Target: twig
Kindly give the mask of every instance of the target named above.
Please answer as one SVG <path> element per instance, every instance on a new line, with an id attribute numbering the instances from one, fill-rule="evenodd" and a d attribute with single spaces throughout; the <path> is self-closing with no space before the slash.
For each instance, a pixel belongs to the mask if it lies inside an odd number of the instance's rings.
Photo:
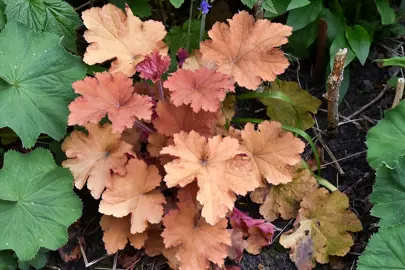
<path id="1" fill-rule="evenodd" d="M 77 237 L 77 242 L 78 240 L 79 245 L 82 255 L 85 265 L 86 268 L 91 266 L 95 264 L 100 261 L 101 261 L 110 256 L 111 255 L 106 255 L 94 260 L 90 262 L 89 263 L 86 255 L 82 244 L 79 237 Z"/>
<path id="2" fill-rule="evenodd" d="M 262 4 L 263 4 L 263 0 L 258 0 L 254 5 L 253 9 L 254 11 L 254 15 L 256 20 L 262 19 L 264 18 L 264 14 Z"/>
<path id="3" fill-rule="evenodd" d="M 380 93 L 380 94 L 367 104 L 362 107 L 358 110 L 347 117 L 345 118 L 350 119 L 356 116 L 365 110 L 379 100 L 385 93 L 388 90 L 389 86 L 390 85 L 386 85 Z"/>
<path id="4" fill-rule="evenodd" d="M 77 11 L 80 10 L 85 7 L 91 4 L 91 1 L 87 1 L 87 2 L 83 4 L 78 7 L 74 8 L 76 12 Z"/>
<path id="5" fill-rule="evenodd" d="M 404 86 L 405 81 L 404 78 L 398 78 L 396 89 L 396 92 L 393 103 L 391 108 L 393 108 L 397 106 L 400 102 L 401 101 L 403 96 Z"/>
<path id="6" fill-rule="evenodd" d="M 328 77 L 327 83 L 328 89 L 325 97 L 328 101 L 328 131 L 330 135 L 336 135 L 338 131 L 339 116 L 338 112 L 339 90 L 341 83 L 343 80 L 343 76 L 344 66 L 348 50 L 346 48 L 342 49 L 339 49 L 335 56 L 333 68 L 330 75 Z"/>
<path id="7" fill-rule="evenodd" d="M 324 81 L 325 77 L 324 75 L 325 71 L 325 51 L 327 47 L 328 49 L 327 43 L 327 39 L 328 25 L 326 21 L 322 19 L 320 19 L 318 25 L 318 29 L 316 49 L 316 57 L 315 61 L 314 74 L 315 80 L 319 83 Z"/>
<path id="8" fill-rule="evenodd" d="M 367 152 L 367 150 L 366 150 L 356 153 L 350 155 L 343 158 L 338 159 L 335 161 L 342 161 L 353 157 Z M 324 168 L 329 165 L 334 163 L 334 160 L 333 162 L 329 162 L 322 165 L 321 164 L 321 168 Z"/>
<path id="9" fill-rule="evenodd" d="M 321 136 L 319 136 L 318 139 L 319 141 L 322 145 L 332 160 L 335 165 L 337 170 L 338 170 L 339 174 L 343 175 L 345 174 L 343 170 L 338 162 L 336 158 L 332 152 L 327 145 L 326 145 Z M 315 134 L 316 134 L 317 131 L 314 127 L 312 128 Z"/>
<path id="10" fill-rule="evenodd" d="M 276 241 L 278 238 L 284 231 L 292 222 L 294 219 L 290 219 L 290 220 L 286 226 L 284 226 L 284 228 L 279 232 L 277 236 L 273 238 L 272 243 Z"/>

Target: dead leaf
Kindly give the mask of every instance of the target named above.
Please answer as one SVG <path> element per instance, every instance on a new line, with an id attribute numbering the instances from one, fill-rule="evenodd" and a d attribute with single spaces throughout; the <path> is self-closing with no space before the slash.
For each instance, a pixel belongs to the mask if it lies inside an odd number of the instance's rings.
<path id="1" fill-rule="evenodd" d="M 293 229 L 282 234 L 280 240 L 280 244 L 287 248 L 291 248 L 290 255 L 291 259 L 295 262 L 299 270 L 315 267 L 316 261 L 323 264 L 328 263 L 330 255 L 342 256 L 346 255 L 353 243 L 353 239 L 349 232 L 354 232 L 361 231 L 362 227 L 361 223 L 357 217 L 349 208 L 349 200 L 347 196 L 339 191 L 335 191 L 331 194 L 325 188 L 320 188 L 304 197 L 301 203 L 301 207 Z"/>
<path id="2" fill-rule="evenodd" d="M 203 60 L 214 61 L 218 66 L 218 71 L 225 74 L 231 75 L 239 85 L 251 89 L 256 89 L 263 80 L 270 81 L 275 80 L 276 76 L 283 73 L 290 64 L 284 54 L 280 49 L 276 48 L 288 42 L 287 37 L 291 35 L 292 31 L 291 27 L 277 23 L 273 23 L 268 20 L 258 20 L 255 22 L 254 17 L 246 11 L 241 11 L 228 20 L 228 24 L 226 23 L 217 22 L 208 33 L 211 40 L 203 41 L 200 46 Z"/>
<path id="3" fill-rule="evenodd" d="M 228 257 L 238 263 L 242 260 L 243 256 L 243 251 L 247 248 L 248 244 L 248 243 L 244 238 L 244 234 L 243 232 L 239 230 L 232 229 L 230 230 L 229 230 L 231 234 L 231 246 L 228 247 Z"/>
<path id="4" fill-rule="evenodd" d="M 274 186 L 270 186 L 263 188 L 258 188 L 250 194 L 252 201 L 261 204 L 260 209 L 260 213 L 266 220 L 273 221 L 277 219 L 280 214 L 282 218 L 286 220 L 297 217 L 296 216 L 300 207 L 300 203 L 304 196 L 313 192 L 317 189 L 318 185 L 316 180 L 308 169 L 298 169 L 294 174 L 293 181 L 286 184 Z"/>

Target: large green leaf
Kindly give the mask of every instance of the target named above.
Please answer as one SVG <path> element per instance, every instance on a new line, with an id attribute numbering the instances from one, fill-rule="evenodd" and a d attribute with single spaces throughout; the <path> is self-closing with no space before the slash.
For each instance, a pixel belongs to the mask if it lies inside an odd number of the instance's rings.
<path id="1" fill-rule="evenodd" d="M 311 2 L 307 0 L 291 0 L 291 1 L 288 6 L 287 9 L 287 10 L 291 10 L 303 7 L 309 5 Z M 287 0 L 286 2 L 288 2 Z"/>
<path id="2" fill-rule="evenodd" d="M 23 25 L 13 22 L 7 24 L 5 28 L 0 34 L 0 127 L 11 127 L 21 139 L 24 147 L 28 148 L 33 146 L 40 133 L 46 133 L 56 140 L 60 140 L 66 134 L 68 110 L 67 106 L 75 98 L 71 86 L 72 82 L 82 79 L 85 75 L 85 68 L 79 57 L 73 56 L 59 45 L 59 37 L 49 33 L 37 33 Z"/>
<path id="3" fill-rule="evenodd" d="M 316 21 L 297 31 L 293 32 L 293 33 L 289 38 L 288 44 L 292 49 L 294 56 L 299 57 L 299 58 L 304 57 L 307 52 L 308 52 L 308 48 L 316 39 L 318 32 L 319 27 L 317 21 Z"/>
<path id="4" fill-rule="evenodd" d="M 170 54 L 172 62 L 171 61 L 170 71 L 174 71 L 177 65 L 176 59 L 176 55 L 179 48 L 187 48 L 187 44 L 189 43 L 189 51 L 199 48 L 199 40 L 201 20 L 191 20 L 190 36 L 188 36 L 188 30 L 189 22 L 187 21 L 181 26 L 176 26 L 171 28 L 169 32 L 166 36 L 164 42 L 169 46 Z M 205 31 L 204 34 L 205 36 Z"/>
<path id="5" fill-rule="evenodd" d="M 139 17 L 147 17 L 151 16 L 151 8 L 149 4 L 149 0 L 110 0 L 110 4 L 111 3 L 125 11 L 125 5 L 127 4 L 131 9 L 134 15 L 138 16 Z"/>
<path id="6" fill-rule="evenodd" d="M 375 0 L 375 3 L 377 7 L 379 13 L 381 17 L 381 21 L 383 25 L 393 24 L 395 21 L 395 13 L 394 9 L 390 6 L 390 1 L 388 0 Z"/>
<path id="7" fill-rule="evenodd" d="M 293 27 L 293 31 L 296 31 L 303 28 L 317 19 L 321 13 L 323 6 L 323 4 L 321 0 L 313 0 L 310 5 L 297 9 L 291 10 L 288 15 L 286 24 Z"/>
<path id="8" fill-rule="evenodd" d="M 376 174 L 376 182 L 373 188 L 373 192 L 371 195 L 370 200 L 374 205 L 371 211 L 371 214 L 381 219 L 379 223 L 380 227 L 401 225 L 405 225 L 405 216 L 402 211 L 405 209 L 405 156 L 401 156 L 393 162 L 392 167 L 382 166 L 378 167 Z"/>
<path id="9" fill-rule="evenodd" d="M 0 0 L 0 32 L 3 29 L 6 23 L 6 19 L 4 11 L 5 11 L 5 2 L 4 4 L 3 0 Z"/>
<path id="10" fill-rule="evenodd" d="M 317 98 L 313 96 L 306 91 L 300 88 L 296 82 L 290 82 L 277 80 L 272 83 L 271 88 L 266 88 L 264 92 L 269 92 L 274 91 L 283 93 L 291 100 L 291 104 L 278 99 L 259 99 L 267 108 L 267 115 L 272 119 L 280 122 L 285 125 L 296 127 L 298 122 L 301 121 L 301 128 L 305 130 L 311 127 L 315 123 L 311 113 L 316 113 L 322 102 Z"/>
<path id="11" fill-rule="evenodd" d="M 41 269 L 46 265 L 47 259 L 46 255 L 47 251 L 47 249 L 41 248 L 35 256 L 34 258 L 28 261 L 20 261 L 19 260 L 18 265 L 21 270 L 30 270 L 30 266 L 34 267 L 36 269 Z"/>
<path id="12" fill-rule="evenodd" d="M 374 234 L 371 238 L 366 249 L 360 257 L 358 261 L 357 268 L 359 270 L 394 270 L 392 269 L 398 270 L 405 269 L 405 256 L 404 258 L 405 250 L 405 226 L 396 226 L 379 229 L 378 233 Z"/>
<path id="13" fill-rule="evenodd" d="M 404 68 L 405 68 L 405 57 L 393 57 L 391 58 L 383 59 L 379 60 L 381 61 L 383 66 L 398 66 Z"/>
<path id="14" fill-rule="evenodd" d="M 287 10 L 289 4 L 289 0 L 264 0 L 262 4 L 263 9 L 271 13 L 272 15 L 272 17 L 280 15 L 285 13 Z"/>
<path id="15" fill-rule="evenodd" d="M 335 40 L 336 37 L 340 35 L 344 35 L 346 27 L 346 24 L 344 16 L 341 12 L 337 11 L 338 12 L 333 12 L 329 9 L 325 9 L 323 16 L 324 19 L 327 23 L 328 28 L 327 32 L 328 38 L 331 41 Z"/>
<path id="16" fill-rule="evenodd" d="M 371 45 L 371 41 L 368 33 L 366 29 L 363 27 L 359 25 L 354 25 L 356 26 L 346 28 L 346 37 L 352 49 L 356 55 L 362 65 L 364 65 L 364 64 L 367 59 L 369 52 L 370 47 Z"/>
<path id="17" fill-rule="evenodd" d="M 364 254 L 360 257 L 359 262 L 358 269 L 374 269 L 378 268 L 383 269 L 405 269 L 405 257 L 402 255 L 405 254 L 405 216 L 402 211 L 405 207 L 405 156 L 401 156 L 393 164 L 392 168 L 385 166 L 378 167 L 376 175 L 376 180 L 370 200 L 374 205 L 371 212 L 373 216 L 380 217 L 380 228 L 378 233 L 373 235 Z"/>
<path id="18" fill-rule="evenodd" d="M 16 21 L 24 24 L 38 32 L 48 32 L 56 34 L 63 38 L 62 41 L 62 45 L 71 51 L 76 52 L 76 28 L 82 25 L 82 21 L 72 6 L 70 6 L 67 2 L 60 0 L 3 0 L 7 5 L 5 11 L 5 13 L 9 22 Z"/>
<path id="19" fill-rule="evenodd" d="M 56 165 L 51 154 L 48 150 L 38 148 L 26 155 L 13 151 L 8 151 L 4 157 L 4 165 L 0 172 L 0 250 L 9 249 L 14 250 L 20 261 L 32 260 L 41 247 L 53 250 L 57 249 L 67 242 L 67 228 L 81 216 L 81 202 L 72 189 L 73 178 L 69 170 Z"/>
<path id="20" fill-rule="evenodd" d="M 253 8 L 254 4 L 259 0 L 241 0 L 242 3 L 250 8 Z"/>
<path id="21" fill-rule="evenodd" d="M 399 105 L 392 109 L 385 111 L 384 118 L 377 123 L 377 125 L 370 129 L 368 133 L 366 142 L 368 149 L 367 159 L 371 167 L 376 168 L 384 162 L 389 166 L 394 167 L 394 159 L 405 154 L 405 101 L 402 101 Z"/>

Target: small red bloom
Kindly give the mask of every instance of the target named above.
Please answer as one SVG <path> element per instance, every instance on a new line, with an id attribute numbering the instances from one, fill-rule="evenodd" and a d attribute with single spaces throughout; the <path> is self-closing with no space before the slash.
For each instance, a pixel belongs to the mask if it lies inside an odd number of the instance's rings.
<path id="1" fill-rule="evenodd" d="M 159 81 L 161 76 L 167 71 L 170 64 L 171 60 L 169 56 L 163 56 L 156 50 L 146 56 L 144 60 L 139 63 L 136 67 L 136 71 L 140 73 L 140 77 L 151 80 L 155 82 Z"/>

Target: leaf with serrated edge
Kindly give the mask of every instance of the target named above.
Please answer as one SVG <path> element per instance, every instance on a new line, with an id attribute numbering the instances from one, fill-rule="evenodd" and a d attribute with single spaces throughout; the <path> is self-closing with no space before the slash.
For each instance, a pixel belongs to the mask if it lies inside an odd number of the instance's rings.
<path id="1" fill-rule="evenodd" d="M 0 172 L 0 250 L 9 249 L 14 250 L 20 260 L 30 260 L 36 255 L 40 247 L 55 250 L 67 242 L 67 228 L 81 216 L 82 205 L 80 200 L 75 194 L 72 189 L 73 178 L 69 170 L 56 166 L 51 153 L 47 150 L 39 148 L 25 155 L 12 151 L 7 152 L 4 157 L 4 165 Z"/>
<path id="2" fill-rule="evenodd" d="M 85 76 L 85 69 L 79 58 L 68 53 L 59 44 L 59 37 L 49 33 L 37 33 L 23 25 L 11 21 L 0 34 L 0 91 L 0 127 L 11 127 L 21 139 L 24 147 L 29 148 L 33 146 L 38 136 L 42 133 L 47 134 L 56 140 L 62 139 L 66 132 L 68 112 L 67 106 L 74 98 L 71 82 L 81 79 Z"/>

